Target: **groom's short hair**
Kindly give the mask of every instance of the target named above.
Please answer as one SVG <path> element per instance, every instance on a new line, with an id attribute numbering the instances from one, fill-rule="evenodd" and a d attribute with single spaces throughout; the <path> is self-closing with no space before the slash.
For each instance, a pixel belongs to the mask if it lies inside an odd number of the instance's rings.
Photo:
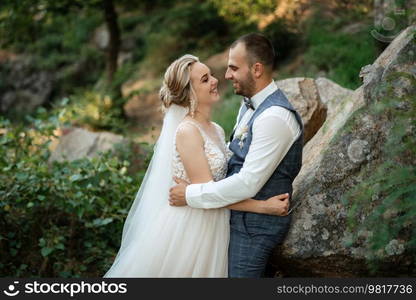
<path id="1" fill-rule="evenodd" d="M 275 52 L 273 46 L 271 42 L 267 37 L 262 34 L 258 33 L 249 33 L 238 38 L 231 46 L 231 49 L 238 45 L 236 44 L 243 43 L 246 49 L 249 62 L 250 66 L 258 62 L 262 63 L 271 72 L 274 68 L 275 56 Z"/>

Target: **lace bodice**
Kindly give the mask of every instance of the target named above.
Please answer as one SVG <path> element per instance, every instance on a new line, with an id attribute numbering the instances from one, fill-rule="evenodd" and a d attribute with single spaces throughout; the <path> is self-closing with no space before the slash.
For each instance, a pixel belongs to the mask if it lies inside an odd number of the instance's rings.
<path id="1" fill-rule="evenodd" d="M 225 140 L 224 132 L 222 128 L 215 123 L 213 123 L 215 127 L 221 143 L 220 145 L 212 139 L 196 121 L 184 120 L 178 127 L 177 132 L 184 124 L 191 124 L 196 127 L 199 131 L 204 141 L 204 146 L 205 154 L 207 158 L 214 181 L 218 181 L 226 177 L 227 170 L 227 163 L 229 156 L 229 152 L 226 145 Z M 175 135 L 174 147 L 173 166 L 173 175 L 186 181 L 190 182 L 176 147 L 176 133 Z"/>

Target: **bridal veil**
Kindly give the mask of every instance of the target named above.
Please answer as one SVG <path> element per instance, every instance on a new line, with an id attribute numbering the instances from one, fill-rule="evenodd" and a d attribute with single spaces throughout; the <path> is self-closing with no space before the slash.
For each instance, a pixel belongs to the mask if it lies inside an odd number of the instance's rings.
<path id="1" fill-rule="evenodd" d="M 140 249 L 146 240 L 146 236 L 152 228 L 152 224 L 163 207 L 167 205 L 170 187 L 174 184 L 173 180 L 172 165 L 173 152 L 175 133 L 179 124 L 184 118 L 188 112 L 188 108 L 172 104 L 166 111 L 160 136 L 154 148 L 154 153 L 144 178 L 126 219 L 123 229 L 121 244 L 120 248 L 113 264 L 103 277 L 125 277 L 125 270 L 128 270 L 132 262 L 137 261 Z"/>

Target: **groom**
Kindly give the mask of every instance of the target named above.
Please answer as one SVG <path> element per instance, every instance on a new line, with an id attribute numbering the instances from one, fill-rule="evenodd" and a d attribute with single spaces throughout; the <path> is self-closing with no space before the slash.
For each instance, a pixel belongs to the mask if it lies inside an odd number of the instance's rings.
<path id="1" fill-rule="evenodd" d="M 262 34 L 252 33 L 241 37 L 230 46 L 228 65 L 225 78 L 232 81 L 235 93 L 244 97 L 230 141 L 229 147 L 233 154 L 228 164 L 227 178 L 220 181 L 188 185 L 181 183 L 171 188 L 170 201 L 174 206 L 188 205 L 195 208 L 218 208 L 250 198 L 264 200 L 275 195 L 286 193 L 292 194 L 292 184 L 301 167 L 303 140 L 303 125 L 300 117 L 281 90 L 277 88 L 272 76 L 275 54 L 271 42 Z M 267 262 L 275 246 L 283 241 L 290 225 L 291 219 L 290 210 L 286 216 L 275 216 L 232 210 L 230 220 L 229 277 L 263 277 Z"/>

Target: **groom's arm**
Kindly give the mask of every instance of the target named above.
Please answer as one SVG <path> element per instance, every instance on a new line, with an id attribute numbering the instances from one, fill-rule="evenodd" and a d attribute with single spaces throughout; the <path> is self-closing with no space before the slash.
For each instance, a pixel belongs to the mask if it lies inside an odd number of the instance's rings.
<path id="1" fill-rule="evenodd" d="M 189 206 L 196 208 L 217 208 L 222 207 L 250 198 L 254 197 L 269 178 L 286 154 L 297 137 L 299 133 L 283 119 L 279 115 L 271 114 L 267 114 L 264 116 L 259 116 L 253 125 L 253 138 L 243 166 L 240 172 L 220 181 L 189 185 L 186 189 L 186 201 Z"/>

